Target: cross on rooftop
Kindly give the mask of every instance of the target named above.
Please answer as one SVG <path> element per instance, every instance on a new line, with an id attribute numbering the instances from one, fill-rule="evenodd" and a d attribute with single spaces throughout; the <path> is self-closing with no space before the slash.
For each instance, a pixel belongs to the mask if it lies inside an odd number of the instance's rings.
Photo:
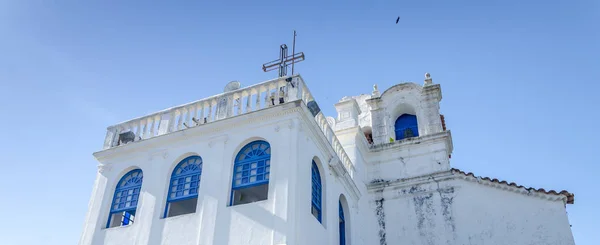
<path id="1" fill-rule="evenodd" d="M 287 68 L 290 64 L 293 66 L 293 64 L 299 62 L 303 61 L 305 57 L 303 52 L 295 53 L 288 57 L 288 50 L 287 45 L 283 44 L 280 47 L 280 55 L 279 59 L 263 64 L 262 68 L 264 72 L 271 71 L 277 69 L 279 70 L 279 77 L 287 76 Z M 294 34 L 294 45 L 293 49 L 295 49 L 295 31 Z M 292 76 L 293 74 L 293 68 L 292 69 Z"/>

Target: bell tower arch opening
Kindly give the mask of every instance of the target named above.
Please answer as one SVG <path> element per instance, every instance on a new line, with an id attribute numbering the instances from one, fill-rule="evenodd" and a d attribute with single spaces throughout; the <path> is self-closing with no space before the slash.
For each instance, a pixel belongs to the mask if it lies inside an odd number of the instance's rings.
<path id="1" fill-rule="evenodd" d="M 397 118 L 394 124 L 395 138 L 396 140 L 400 140 L 413 137 L 419 137 L 417 118 L 415 115 L 407 114 L 403 114 Z"/>
<path id="2" fill-rule="evenodd" d="M 401 103 L 396 105 L 393 110 L 389 112 L 391 117 L 389 119 L 391 128 L 391 133 L 389 137 L 394 137 L 395 140 L 401 140 L 405 139 L 419 136 L 419 117 L 413 105 L 406 103 Z"/>

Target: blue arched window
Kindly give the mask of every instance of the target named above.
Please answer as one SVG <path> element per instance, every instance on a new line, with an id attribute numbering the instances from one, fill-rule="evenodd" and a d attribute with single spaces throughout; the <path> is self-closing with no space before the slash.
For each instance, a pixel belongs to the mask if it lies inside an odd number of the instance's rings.
<path id="1" fill-rule="evenodd" d="M 133 223 L 139 198 L 140 191 L 143 179 L 143 174 L 140 169 L 136 169 L 130 171 L 121 178 L 116 187 L 107 224 L 107 228 L 112 227 L 129 225 Z"/>
<path id="2" fill-rule="evenodd" d="M 416 115 L 404 114 L 400 116 L 399 116 L 395 122 L 395 132 L 396 140 L 401 140 L 407 138 L 415 137 L 419 136 L 417 120 Z"/>
<path id="3" fill-rule="evenodd" d="M 250 143 L 243 147 L 237 155 L 235 159 L 232 182 L 231 203 L 229 204 L 234 205 L 248 203 L 264 200 L 266 200 L 268 196 L 268 186 L 270 170 L 270 159 L 271 151 L 269 143 L 265 141 L 259 140 Z"/>
<path id="4" fill-rule="evenodd" d="M 345 239 L 346 241 L 346 227 L 345 223 L 344 212 L 343 207 L 340 199 L 339 204 L 339 237 L 340 245 L 344 245 L 346 244 Z"/>
<path id="5" fill-rule="evenodd" d="M 312 202 L 311 200 L 312 208 L 312 212 L 313 216 L 315 216 L 319 222 L 322 222 L 322 191 L 321 178 L 319 170 L 316 164 L 313 159 L 312 164 Z"/>
<path id="6" fill-rule="evenodd" d="M 171 176 L 164 217 L 170 217 L 184 214 L 193 213 L 196 211 L 198 192 L 202 169 L 202 158 L 199 156 L 191 156 L 180 161 L 173 171 Z"/>

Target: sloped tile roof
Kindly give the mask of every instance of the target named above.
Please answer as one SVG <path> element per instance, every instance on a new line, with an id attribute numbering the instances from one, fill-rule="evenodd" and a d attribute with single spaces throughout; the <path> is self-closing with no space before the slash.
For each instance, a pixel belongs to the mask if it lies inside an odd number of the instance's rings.
<path id="1" fill-rule="evenodd" d="M 546 191 L 545 189 L 541 188 L 524 187 L 513 182 L 508 182 L 503 180 L 499 180 L 495 178 L 494 179 L 487 177 L 475 176 L 473 173 L 469 172 L 468 173 L 458 169 L 452 167 L 451 172 L 461 174 L 465 176 L 483 180 L 495 183 L 501 184 L 518 188 L 522 188 L 527 190 L 550 195 L 558 195 L 558 196 L 562 195 L 566 197 L 566 204 L 574 204 L 574 194 L 567 191 L 563 190 L 559 192 L 552 190 Z"/>

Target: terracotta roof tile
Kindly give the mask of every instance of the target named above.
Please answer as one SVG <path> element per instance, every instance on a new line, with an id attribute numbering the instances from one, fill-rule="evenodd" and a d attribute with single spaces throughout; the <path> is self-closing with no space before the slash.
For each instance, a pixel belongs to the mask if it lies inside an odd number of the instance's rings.
<path id="1" fill-rule="evenodd" d="M 503 180 L 501 181 L 497 179 L 496 178 L 492 179 L 488 177 L 475 176 L 473 173 L 469 172 L 468 173 L 458 169 L 454 168 L 450 169 L 453 173 L 457 173 L 462 174 L 466 176 L 469 176 L 496 183 L 504 184 L 510 186 L 512 186 L 518 188 L 522 188 L 526 189 L 530 191 L 540 192 L 541 193 L 555 195 L 562 195 L 566 196 L 567 200 L 566 204 L 573 204 L 574 202 L 574 194 L 569 192 L 565 190 L 558 192 L 554 190 L 552 190 L 546 191 L 545 189 L 541 188 L 537 189 L 530 187 L 525 187 L 521 185 L 517 185 L 516 183 L 512 182 L 508 183 L 508 182 Z"/>

